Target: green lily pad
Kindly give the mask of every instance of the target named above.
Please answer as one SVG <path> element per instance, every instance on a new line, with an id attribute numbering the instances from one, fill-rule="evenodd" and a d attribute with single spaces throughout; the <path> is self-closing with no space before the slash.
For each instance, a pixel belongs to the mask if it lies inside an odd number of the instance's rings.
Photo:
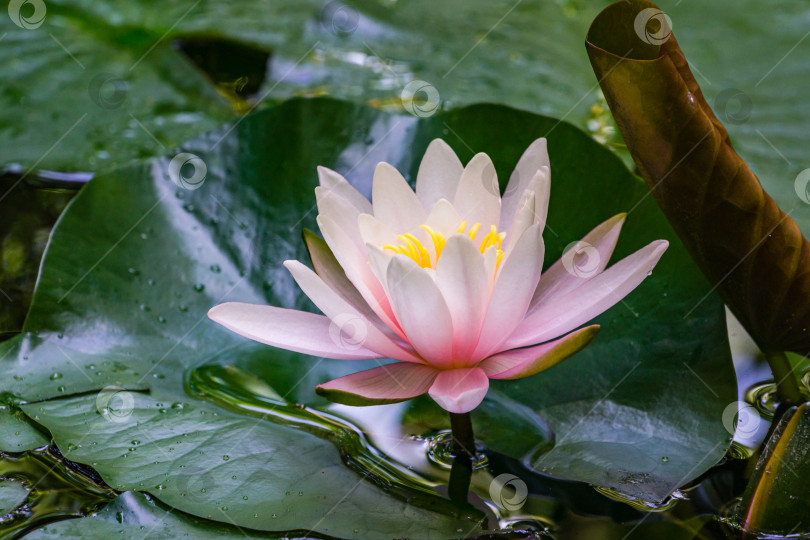
<path id="1" fill-rule="evenodd" d="M 28 495 L 28 490 L 18 482 L 4 480 L 0 482 L 0 517 L 10 512 L 23 503 Z"/>
<path id="2" fill-rule="evenodd" d="M 380 538 L 396 534 L 439 538 L 478 530 L 474 521 L 465 523 L 385 495 L 378 486 L 347 468 L 330 441 L 312 436 L 306 429 L 313 415 L 305 415 L 297 425 L 287 426 L 268 420 L 270 413 L 259 419 L 231 413 L 207 403 L 193 400 L 177 401 L 179 388 L 169 392 L 154 386 L 149 394 L 124 391 L 23 405 L 28 415 L 50 427 L 58 444 L 68 440 L 66 448 L 69 459 L 92 464 L 112 487 L 121 491 L 145 490 L 169 505 L 204 518 L 265 531 L 300 529 L 349 538 Z M 442 500 L 425 495 L 424 505 L 441 506 Z"/>
<path id="3" fill-rule="evenodd" d="M 29 419 L 20 411 L 16 411 L 5 405 L 0 405 L 0 452 L 20 452 L 34 448 L 45 446 L 48 444 L 49 440 L 42 432 L 32 425 Z"/>
<path id="4" fill-rule="evenodd" d="M 340 536 L 403 535 L 419 522 L 418 536 L 472 530 L 475 522 L 450 517 L 445 502 L 411 481 L 405 492 L 375 488 L 343 465 L 315 411 L 303 408 L 295 421 L 287 421 L 293 402 L 324 406 L 314 392 L 315 384 L 374 364 L 309 358 L 244 340 L 207 320 L 206 310 L 222 301 L 244 301 L 313 309 L 280 263 L 289 258 L 307 259 L 300 231 L 314 227 L 315 166 L 322 164 L 343 172 L 367 195 L 375 163 L 386 159 L 413 178 L 428 141 L 442 136 L 467 160 L 474 150 L 490 152 L 503 181 L 531 139 L 548 134 L 554 179 L 546 242 L 549 262 L 558 258 L 565 246 L 611 215 L 631 210 L 616 256 L 622 256 L 655 239 L 668 238 L 672 244 L 652 277 L 623 302 L 599 318 L 603 330 L 590 349 L 545 373 L 516 383 L 497 384 L 499 393 L 548 419 L 558 438 L 549 472 L 657 500 L 696 476 L 721 457 L 730 439 L 721 421 L 724 406 L 736 399 L 736 386 L 726 339 L 723 307 L 686 254 L 643 185 L 615 156 L 569 124 L 499 106 L 480 105 L 421 120 L 331 100 L 295 100 L 245 118 L 218 144 L 219 132 L 193 140 L 181 148 L 202 158 L 208 173 L 198 190 L 181 189 L 168 178 L 169 156 L 97 176 L 74 200 L 53 232 L 23 335 L 14 339 L 3 362 L 5 390 L 26 401 L 25 413 L 50 430 L 68 459 L 91 465 L 116 489 L 145 491 L 186 513 L 260 530 L 310 529 Z M 260 377 L 273 391 L 261 390 L 273 413 L 251 418 L 249 407 L 218 407 L 185 390 L 205 366 L 233 366 Z M 181 495 L 182 464 L 216 486 L 195 497 Z M 494 431 L 499 451 L 534 461 L 531 441 L 509 441 L 503 429 Z M 364 475 L 386 483 L 369 462 L 352 460 Z M 673 452 L 664 472 L 659 465 L 663 452 Z M 515 429 L 526 432 L 527 420 L 520 419 Z"/>
<path id="5" fill-rule="evenodd" d="M 228 526 L 184 515 L 178 512 L 162 508 L 150 497 L 141 493 L 129 492 L 122 494 L 102 510 L 96 514 L 80 520 L 66 520 L 51 524 L 28 534 L 26 538 L 46 540 L 66 538 L 81 539 L 91 537 L 98 538 L 119 536 L 127 538 L 138 538 L 148 533 L 148 538 L 156 540 L 168 540 L 182 537 L 206 540 L 229 538 L 243 538 L 245 532 L 233 526 Z M 287 533 L 274 535 L 249 531 L 250 538 L 283 538 L 288 537 Z"/>

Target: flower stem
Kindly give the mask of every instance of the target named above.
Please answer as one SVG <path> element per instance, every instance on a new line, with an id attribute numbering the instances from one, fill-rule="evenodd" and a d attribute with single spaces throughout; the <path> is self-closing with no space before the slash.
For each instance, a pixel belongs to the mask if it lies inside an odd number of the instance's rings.
<path id="1" fill-rule="evenodd" d="M 777 390 L 777 394 L 782 405 L 791 406 L 803 403 L 805 399 L 800 390 L 795 376 L 788 360 L 784 352 L 779 351 L 766 353 L 766 358 L 773 374 Z"/>
<path id="2" fill-rule="evenodd" d="M 449 497 L 455 503 L 464 506 L 468 504 L 468 493 L 472 475 L 472 466 L 475 454 L 475 443 L 470 415 L 469 413 L 458 414 L 450 412 L 452 440 L 452 451 L 454 456 L 448 488 Z"/>
<path id="3" fill-rule="evenodd" d="M 457 459 L 463 455 L 472 460 L 475 454 L 475 443 L 470 413 L 459 414 L 450 412 L 452 439 L 452 450 Z"/>

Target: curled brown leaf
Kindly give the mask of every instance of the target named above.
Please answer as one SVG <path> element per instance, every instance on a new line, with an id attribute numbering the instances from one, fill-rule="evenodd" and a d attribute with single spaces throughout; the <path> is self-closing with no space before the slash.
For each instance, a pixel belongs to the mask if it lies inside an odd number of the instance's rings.
<path id="1" fill-rule="evenodd" d="M 644 180 L 699 267 L 763 350 L 810 353 L 810 246 L 793 219 L 779 208 L 745 162 L 732 148 L 727 131 L 708 105 L 671 30 L 669 19 L 655 4 L 642 0 L 622 0 L 606 8 L 596 17 L 587 35 L 586 46 L 591 63 L 620 131 Z"/>

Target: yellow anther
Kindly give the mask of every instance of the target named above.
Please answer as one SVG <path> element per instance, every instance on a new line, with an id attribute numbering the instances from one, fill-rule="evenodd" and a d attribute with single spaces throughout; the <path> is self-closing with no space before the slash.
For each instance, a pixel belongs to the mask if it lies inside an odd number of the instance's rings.
<path id="1" fill-rule="evenodd" d="M 430 267 L 430 257 L 428 252 L 420 240 L 419 240 L 413 235 L 409 233 L 402 235 L 410 241 L 417 253 L 418 258 L 413 259 L 423 267 Z"/>
<path id="2" fill-rule="evenodd" d="M 384 246 L 383 245 L 383 249 L 389 249 L 393 251 L 398 254 L 407 254 L 403 249 L 401 246 L 394 246 L 389 244 Z"/>
<path id="3" fill-rule="evenodd" d="M 469 232 L 468 235 L 471 240 L 475 240 L 475 237 L 481 225 L 480 223 L 475 223 L 472 227 Z"/>
<path id="4" fill-rule="evenodd" d="M 404 253 L 417 262 L 418 262 L 418 251 L 409 238 L 405 235 L 398 235 L 398 239 L 404 243 L 404 246 L 400 246 L 405 249 L 406 253 Z"/>
<path id="5" fill-rule="evenodd" d="M 426 225 L 422 225 L 419 227 L 426 231 L 432 240 L 433 241 L 436 258 L 437 262 L 440 255 L 442 251 L 445 244 L 445 240 L 443 235 L 434 231 L 433 229 Z"/>
<path id="6" fill-rule="evenodd" d="M 402 243 L 399 245 L 384 245 L 383 249 L 391 250 L 396 254 L 406 255 L 423 268 L 435 268 L 446 244 L 446 240 L 443 234 L 435 231 L 429 225 L 421 225 L 420 228 L 426 232 L 434 247 L 435 257 L 431 260 L 431 255 L 423 242 L 413 234 L 409 233 L 398 235 L 397 239 Z M 489 232 L 480 240 L 479 247 L 481 254 L 493 246 L 496 250 L 496 265 L 499 265 L 503 257 L 502 245 L 507 233 L 499 233 L 495 225 L 491 225 Z M 475 223 L 466 233 L 467 221 L 461 223 L 457 231 L 458 234 L 465 234 L 474 242 L 482 223 Z"/>

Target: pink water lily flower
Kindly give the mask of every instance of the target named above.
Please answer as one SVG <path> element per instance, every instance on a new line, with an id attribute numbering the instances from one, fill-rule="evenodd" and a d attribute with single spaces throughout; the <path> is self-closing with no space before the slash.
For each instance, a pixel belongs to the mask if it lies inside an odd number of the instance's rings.
<path id="1" fill-rule="evenodd" d="M 493 163 L 485 153 L 476 154 L 465 167 L 445 141 L 437 139 L 430 144 L 418 170 L 415 193 L 401 174 L 388 163 L 380 163 L 374 172 L 371 203 L 336 172 L 319 166 L 320 187 L 315 190 L 319 214 L 317 220 L 325 242 L 310 232 L 305 237 L 315 271 L 294 259 L 284 263 L 298 284 L 324 315 L 262 305 L 227 303 L 211 308 L 209 317 L 232 331 L 265 344 L 315 356 L 352 360 L 391 358 L 398 361 L 342 377 L 317 386 L 317 392 L 334 401 L 356 406 L 404 401 L 426 393 L 450 413 L 466 413 L 480 404 L 489 388 L 489 379 L 519 379 L 546 370 L 590 344 L 599 326 L 579 327 L 618 302 L 646 278 L 669 245 L 664 239 L 653 242 L 606 269 L 626 215 L 616 215 L 595 228 L 541 276 L 544 253 L 543 238 L 550 190 L 550 170 L 545 138 L 534 141 L 522 155 L 501 198 Z"/>

